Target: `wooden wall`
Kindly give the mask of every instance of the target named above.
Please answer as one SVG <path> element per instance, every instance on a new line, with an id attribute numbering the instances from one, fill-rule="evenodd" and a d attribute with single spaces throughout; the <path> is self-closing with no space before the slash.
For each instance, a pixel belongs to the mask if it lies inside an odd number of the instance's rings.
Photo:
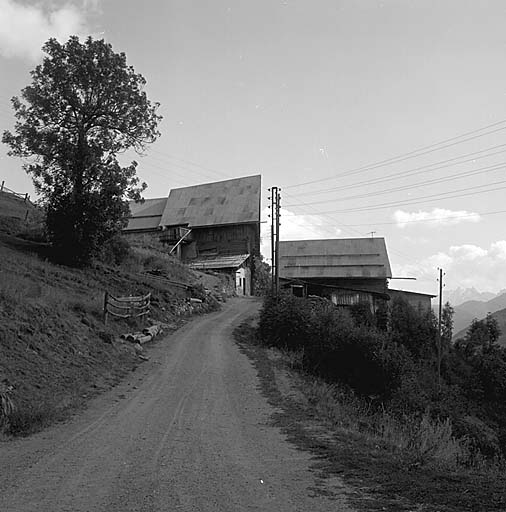
<path id="1" fill-rule="evenodd" d="M 305 280 L 308 284 L 308 293 L 312 295 L 312 289 L 318 290 L 323 293 L 328 286 L 328 294 L 330 298 L 331 287 L 348 289 L 369 291 L 379 293 L 387 293 L 388 284 L 386 278 L 329 278 L 327 279 L 309 279 Z M 313 293 L 316 295 L 321 295 L 321 293 Z"/>
<path id="2" fill-rule="evenodd" d="M 185 244 L 182 250 L 182 260 L 189 260 L 204 256 L 226 256 L 244 254 L 253 254 L 258 255 L 260 251 L 260 235 L 259 224 L 250 224 L 196 228 L 192 229 L 193 243 Z"/>

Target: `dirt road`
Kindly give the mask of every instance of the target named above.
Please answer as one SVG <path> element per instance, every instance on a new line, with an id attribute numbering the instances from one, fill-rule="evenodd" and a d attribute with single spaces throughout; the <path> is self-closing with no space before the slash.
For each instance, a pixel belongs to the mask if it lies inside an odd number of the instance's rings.
<path id="1" fill-rule="evenodd" d="M 225 305 L 223 310 L 195 320 L 149 349 L 150 360 L 120 385 L 92 401 L 89 407 L 70 421 L 28 438 L 0 443 L 0 511 L 5 512 L 49 512 L 204 511 L 348 511 L 340 481 L 326 482 L 333 489 L 332 497 L 314 491 L 316 475 L 310 471 L 310 456 L 293 448 L 279 431 L 268 423 L 273 410 L 259 393 L 255 370 L 233 342 L 231 334 L 234 326 L 259 306 L 254 300 L 238 299 Z"/>

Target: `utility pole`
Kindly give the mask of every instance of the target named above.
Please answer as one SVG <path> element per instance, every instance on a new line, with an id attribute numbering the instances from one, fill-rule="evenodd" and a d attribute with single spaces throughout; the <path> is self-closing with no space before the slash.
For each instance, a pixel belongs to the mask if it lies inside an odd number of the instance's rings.
<path id="1" fill-rule="evenodd" d="M 280 218 L 280 199 L 281 201 L 280 191 L 282 189 L 277 188 L 276 211 L 276 225 L 275 244 L 276 250 L 275 259 L 276 263 L 275 286 L 276 297 L 280 296 L 279 295 L 279 240 Z"/>
<path id="2" fill-rule="evenodd" d="M 438 322 L 437 345 L 437 360 L 438 382 L 438 390 L 441 391 L 441 371 L 442 349 L 441 339 L 442 329 L 442 311 L 443 289 L 443 270 L 441 267 L 439 270 L 439 305 Z"/>
<path id="3" fill-rule="evenodd" d="M 269 189 L 270 193 L 271 204 L 269 207 L 271 210 L 271 273 L 272 295 L 277 297 L 279 293 L 279 234 L 280 220 L 279 222 L 280 214 L 280 189 L 277 187 L 273 187 Z"/>

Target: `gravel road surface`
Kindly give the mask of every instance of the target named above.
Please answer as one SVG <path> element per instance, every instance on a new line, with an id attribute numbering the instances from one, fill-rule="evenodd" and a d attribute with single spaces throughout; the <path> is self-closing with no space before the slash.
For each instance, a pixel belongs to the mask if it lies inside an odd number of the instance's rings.
<path id="1" fill-rule="evenodd" d="M 259 303 L 251 299 L 236 299 L 226 304 L 221 311 L 194 320 L 172 335 L 155 343 L 148 351 L 150 359 L 118 386 L 91 401 L 88 408 L 69 421 L 27 438 L 0 443 L 0 512 L 36 512 L 219 511 L 332 511 L 336 512 L 352 510 L 346 505 L 344 484 L 335 479 L 325 481 L 330 493 L 315 491 L 317 476 L 310 468 L 311 456 L 292 447 L 278 429 L 269 424 L 273 409 L 259 392 L 256 373 L 246 356 L 239 351 L 232 338 L 232 330 L 242 320 L 257 310 Z"/>

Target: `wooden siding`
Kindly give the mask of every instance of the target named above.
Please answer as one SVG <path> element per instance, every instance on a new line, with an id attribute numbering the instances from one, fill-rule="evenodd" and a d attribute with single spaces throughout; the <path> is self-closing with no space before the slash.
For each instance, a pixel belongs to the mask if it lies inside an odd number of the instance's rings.
<path id="1" fill-rule="evenodd" d="M 395 298 L 401 298 L 417 310 L 428 311 L 432 308 L 431 299 L 435 297 L 432 295 L 414 292 L 405 291 L 401 290 L 395 290 L 389 289 L 387 293 L 388 293 L 391 299 L 390 306 Z"/>
<path id="2" fill-rule="evenodd" d="M 386 279 L 376 278 L 330 278 L 326 279 L 308 279 L 304 280 L 308 286 L 308 290 L 315 289 L 322 290 L 328 287 L 328 290 L 335 289 L 349 289 L 353 291 L 363 291 L 381 294 L 386 294 L 388 285 Z"/>
<path id="3" fill-rule="evenodd" d="M 192 230 L 193 243 L 186 245 L 182 250 L 182 260 L 190 260 L 202 256 L 247 254 L 258 255 L 260 251 L 260 236 L 259 223 L 251 224 L 198 228 Z"/>

